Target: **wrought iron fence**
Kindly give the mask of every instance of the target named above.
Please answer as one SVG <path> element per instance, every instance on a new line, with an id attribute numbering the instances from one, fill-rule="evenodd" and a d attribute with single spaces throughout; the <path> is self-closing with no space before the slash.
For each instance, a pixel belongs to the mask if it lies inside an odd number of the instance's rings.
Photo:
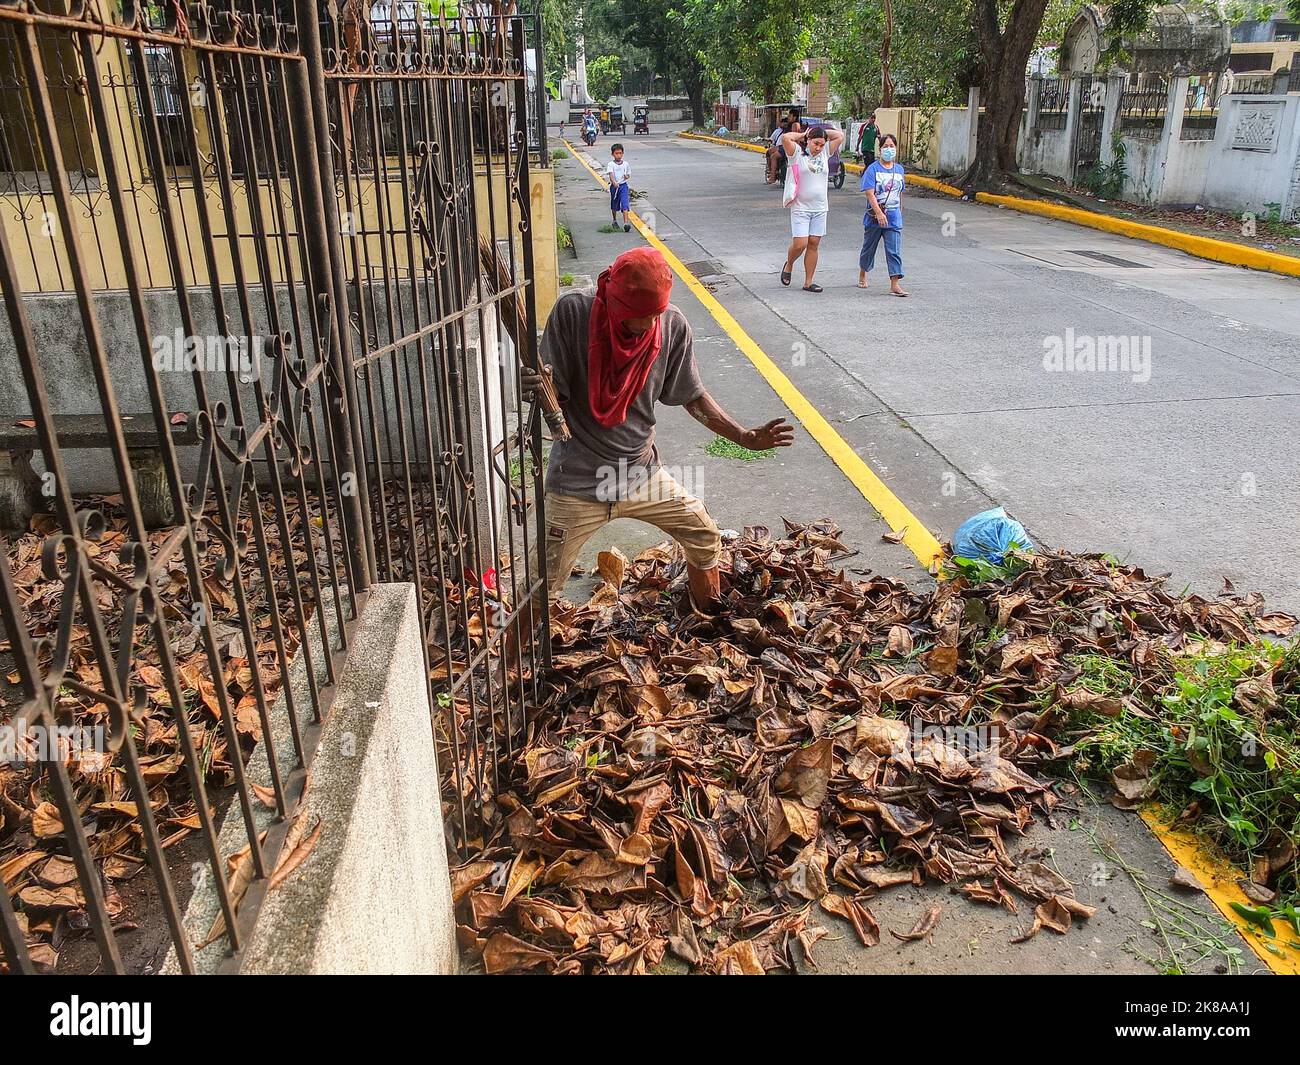
<path id="1" fill-rule="evenodd" d="M 1220 99 L 1225 89 L 1225 77 L 1216 73 L 1190 76 L 1184 104 L 1183 124 L 1180 133 L 1180 140 L 1213 140 L 1216 132 L 1220 106 Z"/>
<path id="2" fill-rule="evenodd" d="M 176 969 L 235 968 L 292 826 L 350 634 L 373 581 L 413 581 L 419 599 L 451 845 L 468 852 L 493 824 L 498 779 L 536 699 L 537 670 L 549 652 L 545 616 L 525 606 L 541 588 L 541 418 L 520 400 L 516 353 L 531 354 L 537 333 L 530 224 L 528 37 L 537 21 L 488 3 L 440 9 L 426 4 L 241 1 L 213 6 L 121 4 L 112 18 L 74 3 L 71 15 L 0 3 L 0 406 L 0 518 L 12 525 L 1 570 L 0 944 L 7 969 L 151 970 L 169 950 Z M 191 891 L 215 890 L 220 918 L 197 934 L 182 917 Z M 240 850 L 223 849 L 216 827 L 223 813 L 242 827 Z M 260 784 L 245 765 L 256 744 L 267 775 Z"/>
<path id="3" fill-rule="evenodd" d="M 1167 78 L 1163 75 L 1144 74 L 1136 84 L 1126 85 L 1121 94 L 1119 114 L 1119 129 L 1133 131 L 1139 135 L 1157 136 L 1162 128 L 1168 108 L 1169 87 Z"/>
<path id="4" fill-rule="evenodd" d="M 1069 100 L 1069 81 L 1065 78 L 1043 78 L 1040 84 L 1035 129 L 1042 130 L 1065 130 Z"/>
<path id="5" fill-rule="evenodd" d="M 1101 145 L 1106 95 L 1106 84 L 1104 79 L 1087 75 L 1078 76 L 1078 111 L 1073 133 L 1072 157 L 1074 178 L 1077 183 L 1095 167 L 1099 165 L 1101 158 Z"/>

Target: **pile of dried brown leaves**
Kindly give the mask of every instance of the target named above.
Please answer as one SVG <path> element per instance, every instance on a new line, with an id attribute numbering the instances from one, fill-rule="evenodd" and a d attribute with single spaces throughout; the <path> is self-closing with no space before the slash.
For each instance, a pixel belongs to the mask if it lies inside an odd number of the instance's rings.
<path id="1" fill-rule="evenodd" d="M 238 617 L 222 542 L 213 536 L 204 543 L 202 579 L 212 611 L 212 629 L 223 658 L 222 674 L 244 750 L 229 751 L 181 556 L 174 558 L 164 579 L 155 584 L 160 612 L 171 634 L 180 690 L 187 701 L 182 713 L 202 762 L 210 800 L 233 783 L 232 756 L 245 758 L 263 734 L 252 686 L 252 665 Z M 41 764 L 33 757 L 10 765 L 0 762 L 0 876 L 17 904 L 32 958 L 43 967 L 54 967 L 63 938 L 86 931 L 85 897 L 64 842 L 64 829 Z M 136 747 L 164 847 L 170 848 L 200 829 L 195 799 L 188 785 L 171 702 L 153 630 L 142 624 L 133 635 L 120 631 L 121 589 L 97 576 L 97 606 L 112 648 L 133 639 L 131 684 L 145 692 L 144 708 L 134 723 Z M 119 890 L 145 870 L 136 803 L 116 755 L 91 745 L 69 752 L 68 767 L 95 861 L 103 876 L 108 909 L 118 931 L 130 929 L 143 914 L 130 911 Z M 275 588 L 266 588 L 252 553 L 238 560 L 258 641 L 254 653 L 269 701 L 280 685 L 280 666 L 272 635 L 268 590 L 285 605 L 290 579 L 307 585 L 300 538 L 287 553 L 276 535 L 273 499 L 260 498 L 269 535 L 268 554 Z M 6 561 L 23 604 L 23 621 L 37 644 L 41 667 L 48 668 L 67 588 L 44 574 L 40 555 L 46 536 L 57 529 L 53 516 L 38 513 L 28 534 L 12 541 Z M 126 581 L 131 570 L 118 554 L 130 537 L 117 497 L 83 500 L 84 508 L 102 510 L 107 526 L 100 537 L 84 546 L 94 564 Z M 68 675 L 99 692 L 107 688 L 93 649 L 85 609 L 80 607 L 71 628 Z M 62 723 L 108 727 L 107 707 L 64 685 L 55 708 Z M 11 668 L 0 685 L 0 724 L 7 720 L 21 698 L 18 673 Z M 299 637 L 291 611 L 282 610 L 288 656 L 294 655 Z M 290 528 L 301 537 L 297 499 L 286 499 Z M 252 515 L 241 513 L 239 533 L 252 542 Z M 174 532 L 166 528 L 149 534 L 151 552 Z M 8 657 L 8 643 L 0 629 L 0 657 Z"/>
<path id="2" fill-rule="evenodd" d="M 1014 838 L 1056 802 L 1043 763 L 1059 754 L 1052 733 L 1075 708 L 1118 712 L 1072 684 L 1067 655 L 1088 651 L 1122 660 L 1144 686 L 1188 640 L 1254 640 L 1260 631 L 1289 630 L 1295 619 L 1260 613 L 1259 599 L 1174 597 L 1153 577 L 1095 556 L 1042 553 L 1012 582 L 972 587 L 955 578 L 922 595 L 882 575 L 853 581 L 834 563 L 847 555 L 836 527 L 825 521 L 773 536 L 764 528 L 749 529 L 724 552 L 726 609 L 710 620 L 683 609 L 684 575 L 669 546 L 651 549 L 630 563 L 615 551 L 600 556 L 603 584 L 588 603 L 559 614 L 554 627 L 557 676 L 498 804 L 502 826 L 476 859 L 452 872 L 462 951 L 488 971 L 646 972 L 671 952 L 698 972 L 753 973 L 795 966 L 794 939 L 807 957 L 823 934 L 818 910 L 846 919 L 865 946 L 881 937 L 869 900 L 892 886 L 935 881 L 958 886 L 969 898 L 1024 913 L 1020 939 L 1046 928 L 1061 934 L 1092 913 L 1065 879 L 1038 860 L 1013 858 Z M 893 931 L 901 939 L 926 937 L 941 917 L 936 905 L 909 931 Z"/>

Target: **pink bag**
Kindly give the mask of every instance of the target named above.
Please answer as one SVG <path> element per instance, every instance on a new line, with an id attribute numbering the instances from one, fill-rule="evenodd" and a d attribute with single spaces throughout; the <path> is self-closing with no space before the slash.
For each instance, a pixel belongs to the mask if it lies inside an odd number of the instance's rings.
<path id="1" fill-rule="evenodd" d="M 799 161 L 802 155 L 802 148 L 793 158 L 787 158 L 787 170 L 783 194 L 783 207 L 790 207 L 798 196 L 798 187 Z"/>

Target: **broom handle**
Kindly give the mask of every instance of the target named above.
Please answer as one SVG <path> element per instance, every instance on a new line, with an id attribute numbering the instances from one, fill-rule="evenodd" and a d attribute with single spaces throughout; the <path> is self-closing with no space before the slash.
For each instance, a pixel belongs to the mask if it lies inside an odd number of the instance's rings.
<path id="1" fill-rule="evenodd" d="M 564 418 L 549 370 L 536 359 L 529 361 L 527 353 L 533 349 L 520 341 L 526 332 L 527 314 L 521 295 L 517 291 L 512 298 L 501 301 L 502 320 L 507 332 L 513 341 L 517 357 L 525 367 L 538 373 L 542 381 L 537 394 L 544 418 L 555 440 L 563 442 L 569 440 L 571 435 Z M 482 267 L 494 295 L 510 289 L 512 283 L 511 275 L 499 252 L 488 238 L 480 233 L 478 243 Z"/>

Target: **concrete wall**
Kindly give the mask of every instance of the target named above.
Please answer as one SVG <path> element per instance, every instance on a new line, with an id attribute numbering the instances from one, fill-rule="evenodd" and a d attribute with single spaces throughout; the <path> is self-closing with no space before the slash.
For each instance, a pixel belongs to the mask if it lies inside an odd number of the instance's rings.
<path id="1" fill-rule="evenodd" d="M 1254 97 L 1248 96 L 1228 97 L 1221 110 L 1213 148 L 1205 167 L 1205 200 L 1208 205 L 1239 211 L 1263 212 L 1271 202 L 1283 205 L 1283 218 L 1300 221 L 1300 95 L 1291 94 L 1286 96 Z"/>
<path id="2" fill-rule="evenodd" d="M 1278 206 L 1284 219 L 1300 219 L 1300 95 L 1229 95 L 1222 97 L 1213 139 L 1183 140 L 1181 105 L 1174 103 L 1164 128 L 1157 136 L 1120 132 L 1126 151 L 1126 196 L 1145 203 L 1197 204 L 1232 213 L 1266 213 L 1270 204 Z M 1186 79 L 1175 79 L 1175 90 Z M 1181 98 L 1176 90 L 1170 97 Z"/>
<path id="3" fill-rule="evenodd" d="M 906 164 L 921 166 L 923 162 L 925 169 L 946 174 L 958 173 L 966 169 L 975 147 L 970 137 L 970 106 L 964 108 L 946 107 L 935 110 L 928 140 L 924 146 L 920 142 L 924 120 L 923 109 L 912 107 L 876 108 L 877 124 L 881 134 L 892 134 L 899 139 L 901 160 Z M 901 132 L 909 121 L 912 131 L 910 140 Z M 854 138 L 860 124 L 854 123 Z"/>
<path id="4" fill-rule="evenodd" d="M 244 952 L 240 972 L 247 974 L 455 973 L 459 965 L 446 849 L 441 816 L 440 787 L 414 587 L 409 584 L 374 585 L 368 594 L 338 681 L 334 703 L 315 740 L 315 755 L 294 833 L 301 843 L 320 830 L 303 861 L 264 899 Z M 197 888 L 185 913 L 185 925 L 194 943 L 207 939 L 219 906 L 209 878 Z M 247 845 L 246 829 L 237 804 L 228 809 L 218 837 L 223 855 L 233 855 Z M 275 704 L 273 722 L 278 760 L 286 777 L 293 764 L 287 712 L 282 696 Z M 200 972 L 213 972 L 225 961 L 224 939 L 194 953 Z M 270 780 L 264 745 L 255 752 L 248 768 L 250 780 L 267 787 Z M 291 678 L 300 694 L 305 691 L 306 675 L 300 655 Z M 257 803 L 258 832 L 272 826 L 272 813 Z M 308 725 L 310 699 L 297 701 L 304 729 Z M 331 643 L 337 643 L 332 610 L 325 611 Z M 174 952 L 163 971 L 177 972 Z M 320 647 L 320 628 L 313 624 L 312 639 Z"/>
<path id="5" fill-rule="evenodd" d="M 1231 213 L 1266 213 L 1273 204 L 1285 220 L 1300 220 L 1300 95 L 1280 93 L 1263 96 L 1232 94 L 1221 96 L 1212 138 L 1183 139 L 1189 78 L 1171 77 L 1166 105 L 1154 125 L 1124 128 L 1124 116 L 1120 113 L 1122 81 L 1113 78 L 1107 81 L 1101 140 L 1101 160 L 1108 163 L 1113 156 L 1112 135 L 1117 132 L 1124 149 L 1126 174 L 1122 196 L 1137 202 L 1156 204 L 1196 204 Z M 1021 130 L 1017 160 L 1022 170 L 1074 181 L 1076 167 L 1073 130 L 1080 117 L 1079 82 L 1072 85 L 1065 130 L 1036 130 L 1037 83 L 1031 78 L 1028 117 Z"/>
<path id="6" fill-rule="evenodd" d="M 978 102 L 978 89 L 971 89 L 971 101 L 966 108 L 944 108 L 939 117 L 937 160 L 937 172 L 943 175 L 960 175 L 966 171 L 974 159 L 978 119 L 981 112 Z"/>
<path id="7" fill-rule="evenodd" d="M 1120 136 L 1125 152 L 1125 179 L 1122 194 L 1123 198 L 1142 203 L 1156 203 L 1162 183 L 1164 150 L 1160 139 L 1121 132 Z"/>

